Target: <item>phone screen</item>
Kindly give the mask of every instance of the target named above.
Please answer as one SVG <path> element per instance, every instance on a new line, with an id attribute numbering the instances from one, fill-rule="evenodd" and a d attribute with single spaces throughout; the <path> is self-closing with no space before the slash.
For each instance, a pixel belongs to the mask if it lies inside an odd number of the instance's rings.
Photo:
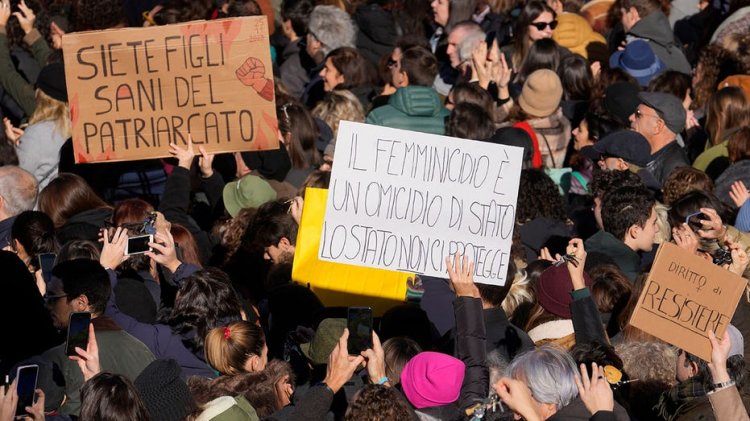
<path id="1" fill-rule="evenodd" d="M 348 350 L 350 355 L 358 355 L 363 351 L 372 347 L 372 330 L 373 326 L 372 309 L 369 307 L 350 307 L 348 310 L 348 328 L 349 332 L 348 343 Z"/>
<path id="2" fill-rule="evenodd" d="M 66 355 L 71 356 L 79 355 L 74 351 L 76 346 L 85 350 L 87 348 L 89 333 L 89 325 L 91 321 L 91 314 L 87 312 L 70 313 L 66 346 Z"/>
<path id="3" fill-rule="evenodd" d="M 151 249 L 148 244 L 148 243 L 153 241 L 153 235 L 142 235 L 144 236 L 128 237 L 127 247 L 125 253 L 127 255 L 141 254 L 146 252 L 151 251 Z"/>
<path id="4" fill-rule="evenodd" d="M 44 253 L 38 255 L 39 268 L 42 272 L 42 276 L 45 283 L 49 283 L 51 279 L 51 273 L 55 263 L 56 254 L 52 253 Z"/>
<path id="5" fill-rule="evenodd" d="M 16 376 L 17 384 L 18 403 L 16 409 L 16 416 L 19 416 L 27 414 L 26 407 L 33 405 L 34 401 L 38 370 L 38 365 L 29 365 L 18 367 Z"/>

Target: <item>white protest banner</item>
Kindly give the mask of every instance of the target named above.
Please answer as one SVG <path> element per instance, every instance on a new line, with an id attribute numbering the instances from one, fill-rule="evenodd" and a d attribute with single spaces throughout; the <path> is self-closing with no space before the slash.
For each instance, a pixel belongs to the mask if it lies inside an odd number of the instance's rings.
<path id="1" fill-rule="evenodd" d="M 431 276 L 446 277 L 445 257 L 460 253 L 475 262 L 475 281 L 499 286 L 505 283 L 512 239 L 522 157 L 521 148 L 343 121 L 339 127 L 333 168 L 319 253 L 319 259 L 355 265 L 412 272 Z"/>

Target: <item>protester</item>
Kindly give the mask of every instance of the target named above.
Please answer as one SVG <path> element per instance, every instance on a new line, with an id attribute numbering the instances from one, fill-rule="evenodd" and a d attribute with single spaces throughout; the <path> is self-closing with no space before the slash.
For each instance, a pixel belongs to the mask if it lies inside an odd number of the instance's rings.
<path id="1" fill-rule="evenodd" d="M 16 371 L 21 365 L 40 365 L 35 399 L 25 409 L 29 419 L 242 420 L 546 420 L 747 420 L 746 365 L 750 360 L 750 301 L 737 277 L 750 277 L 750 202 L 747 7 L 722 1 L 698 6 L 652 0 L 593 1 L 407 0 L 268 0 L 68 1 L 0 0 L 0 237 L 3 298 L 0 370 L 11 385 L 0 389 L 0 421 L 14 420 L 18 397 Z M 722 285 L 690 290 L 687 300 L 661 276 L 665 254 L 692 271 L 716 270 Z M 672 338 L 697 304 L 727 314 L 702 330 L 704 350 Z M 660 286 L 660 309 L 679 304 L 682 318 L 668 328 L 637 323 L 649 295 Z M 91 314 L 87 342 L 65 355 L 72 313 Z M 348 306 L 371 305 L 373 318 L 349 324 Z M 678 266 L 669 275 L 690 278 Z M 449 226 L 434 224 L 437 213 Z"/>

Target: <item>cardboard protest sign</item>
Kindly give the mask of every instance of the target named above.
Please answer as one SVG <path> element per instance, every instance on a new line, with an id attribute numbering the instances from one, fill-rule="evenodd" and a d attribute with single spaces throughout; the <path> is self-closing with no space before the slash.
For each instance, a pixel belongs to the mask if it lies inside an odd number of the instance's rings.
<path id="1" fill-rule="evenodd" d="M 278 145 L 272 69 L 266 19 L 262 16 L 210 21 L 198 21 L 182 24 L 66 34 L 63 39 L 63 48 L 72 127 L 72 137 L 76 162 L 124 161 L 169 156 L 168 149 L 171 142 L 184 146 L 189 132 L 195 145 L 202 145 L 210 152 L 223 152 L 276 149 Z"/>
<path id="2" fill-rule="evenodd" d="M 712 329 L 719 338 L 723 336 L 732 318 L 747 284 L 746 280 L 698 256 L 691 254 L 671 243 L 663 243 L 658 250 L 655 260 L 630 321 L 631 325 L 710 362 L 711 356 L 711 347 L 707 332 Z"/>
<path id="3" fill-rule="evenodd" d="M 503 286 L 506 278 L 515 219 L 515 211 L 522 160 L 522 149 L 500 145 L 350 122 L 341 122 L 338 130 L 335 157 L 319 253 L 320 260 L 446 277 L 445 257 L 460 253 L 475 262 L 475 281 Z"/>
<path id="4" fill-rule="evenodd" d="M 371 306 L 376 316 L 382 315 L 386 310 L 405 301 L 407 286 L 407 278 L 413 274 L 369 268 L 319 260 L 318 253 L 328 193 L 326 189 L 306 188 L 305 201 L 295 246 L 292 277 L 297 282 L 308 284 L 326 306 Z"/>

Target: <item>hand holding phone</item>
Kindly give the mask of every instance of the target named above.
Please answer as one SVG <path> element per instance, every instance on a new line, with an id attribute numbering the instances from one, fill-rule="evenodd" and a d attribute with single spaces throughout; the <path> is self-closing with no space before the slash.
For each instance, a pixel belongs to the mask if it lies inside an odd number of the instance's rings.
<path id="1" fill-rule="evenodd" d="M 15 415 L 17 417 L 27 415 L 26 407 L 30 407 L 34 405 L 35 401 L 35 393 L 39 368 L 38 365 L 25 365 L 17 368 L 16 381 L 16 390 L 18 398 Z"/>
<path id="2" fill-rule="evenodd" d="M 76 346 L 86 350 L 89 338 L 89 326 L 91 322 L 91 313 L 85 312 L 70 313 L 66 345 L 66 356 L 76 356 L 78 355 L 75 350 Z"/>
<path id="3" fill-rule="evenodd" d="M 359 355 L 366 350 L 372 348 L 372 338 L 373 324 L 372 309 L 369 307 L 349 307 L 347 316 L 349 335 L 347 342 L 348 351 L 350 355 Z"/>

